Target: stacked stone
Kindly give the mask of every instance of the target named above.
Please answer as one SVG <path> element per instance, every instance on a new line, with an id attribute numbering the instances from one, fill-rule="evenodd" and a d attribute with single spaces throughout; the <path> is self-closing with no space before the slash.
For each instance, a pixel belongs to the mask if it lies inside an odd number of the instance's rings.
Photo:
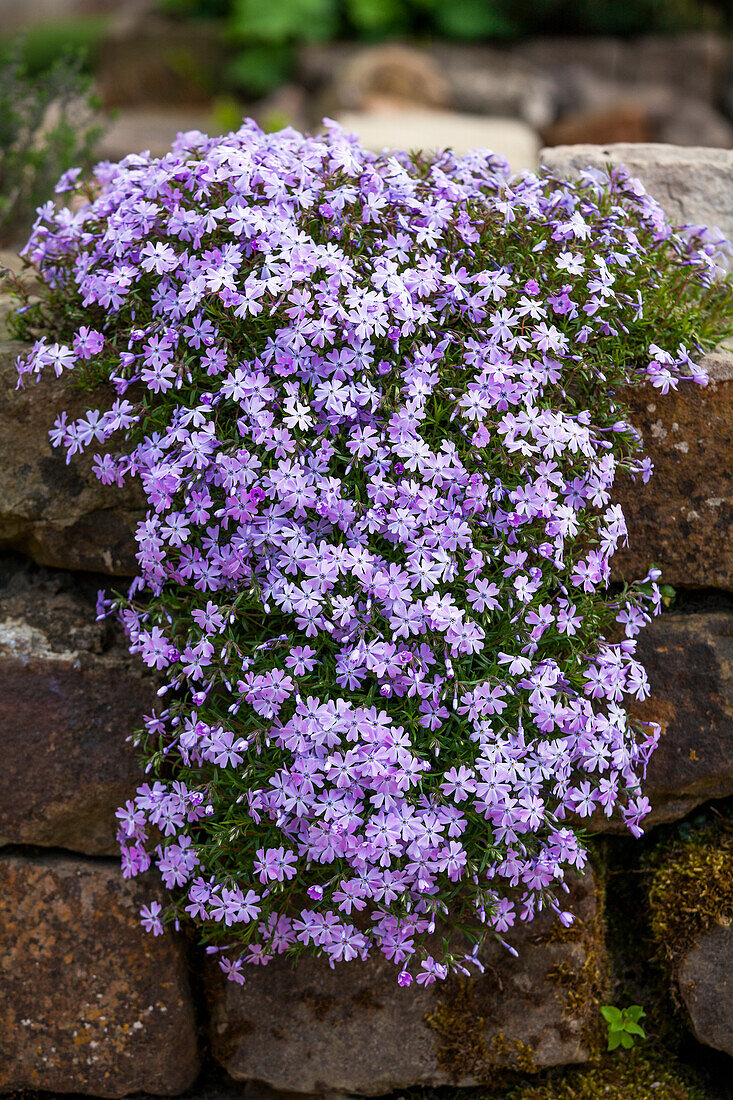
<path id="1" fill-rule="evenodd" d="M 205 1048 L 233 1080 L 261 1082 L 284 1092 L 379 1094 L 415 1085 L 483 1084 L 500 1068 L 527 1070 L 586 1061 L 592 1053 L 605 976 L 601 886 L 590 873 L 572 885 L 578 924 L 566 933 L 542 919 L 515 938 L 518 960 L 497 948 L 486 949 L 484 977 L 417 990 L 396 988 L 390 967 L 379 959 L 331 970 L 319 960 L 278 961 L 249 975 L 244 988 L 228 983 L 180 933 L 153 938 L 139 928 L 138 909 L 155 888 L 123 879 L 115 859 L 115 809 L 137 786 L 139 772 L 129 735 L 154 701 L 155 683 L 128 654 L 121 635 L 94 617 L 95 588 L 135 572 L 132 532 L 143 504 L 133 491 L 103 488 L 82 458 L 66 463 L 47 443 L 47 430 L 57 413 L 84 400 L 61 378 L 16 392 L 14 361 L 21 347 L 6 340 L 0 344 L 0 546 L 9 551 L 0 568 L 0 698 L 4 743 L 0 796 L 0 1090 L 33 1089 L 117 1098 L 136 1092 L 173 1096 L 195 1085 Z M 697 610 L 667 613 L 644 634 L 643 651 L 654 693 L 641 712 L 662 725 L 661 744 L 651 763 L 646 790 L 654 806 L 652 825 L 678 820 L 701 803 L 733 794 L 733 614 L 727 594 L 733 590 L 733 354 L 722 349 L 707 358 L 711 384 L 659 399 L 652 389 L 633 394 L 634 421 L 658 470 L 649 485 L 623 500 L 632 542 L 618 566 L 629 577 L 643 574 L 651 560 L 661 565 L 666 581 L 680 588 L 710 590 Z M 733 153 L 631 146 L 555 148 L 542 158 L 558 174 L 625 161 L 678 221 L 714 222 L 733 237 L 730 203 Z M 721 929 L 706 929 L 677 964 L 681 987 L 698 1039 L 733 1055 L 733 980 L 719 975 Z"/>

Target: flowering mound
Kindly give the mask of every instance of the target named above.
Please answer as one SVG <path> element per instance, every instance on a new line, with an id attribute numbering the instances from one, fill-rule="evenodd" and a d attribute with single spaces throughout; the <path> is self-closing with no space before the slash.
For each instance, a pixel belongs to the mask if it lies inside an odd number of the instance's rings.
<path id="1" fill-rule="evenodd" d="M 649 381 L 661 391 L 705 378 L 689 358 L 719 337 L 731 314 L 731 291 L 718 268 L 719 244 L 701 232 L 673 233 L 657 204 L 621 172 L 572 185 L 530 174 L 511 180 L 505 161 L 489 154 L 374 157 L 332 124 L 323 138 L 264 133 L 248 122 L 239 132 L 211 140 L 197 132 L 180 135 L 170 155 L 99 165 L 92 185 L 59 184 L 86 199 L 71 209 L 42 208 L 26 253 L 46 284 L 43 302 L 26 310 L 24 326 L 38 337 L 19 374 L 72 370 L 85 384 L 112 381 L 115 402 L 76 421 L 59 418 L 51 438 L 70 455 L 92 446 L 96 474 L 110 485 L 137 475 L 150 506 L 137 532 L 140 574 L 127 596 L 100 600 L 100 613 L 120 612 L 133 651 L 162 676 L 161 707 L 137 736 L 150 779 L 117 815 L 126 876 L 155 866 L 174 897 L 143 909 L 144 924 L 155 933 L 187 913 L 231 977 L 241 982 L 244 965 L 309 948 L 345 961 L 378 949 L 396 964 L 400 983 L 430 982 L 479 959 L 481 941 L 550 906 L 569 922 L 558 901 L 568 869 L 584 867 L 581 819 L 618 809 L 634 834 L 649 807 L 639 788 L 657 730 L 629 718 L 623 702 L 647 695 L 646 673 L 635 658 L 636 634 L 661 602 L 655 570 L 635 588 L 609 589 L 609 560 L 627 531 L 611 491 L 620 472 L 647 477 L 650 470 L 615 392 L 617 385 Z M 128 440 L 117 454 L 99 446 L 116 433 Z"/>

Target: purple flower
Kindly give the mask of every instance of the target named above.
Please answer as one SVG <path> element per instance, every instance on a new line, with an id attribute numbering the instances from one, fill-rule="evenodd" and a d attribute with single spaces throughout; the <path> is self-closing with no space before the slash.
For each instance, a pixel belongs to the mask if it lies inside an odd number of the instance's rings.
<path id="1" fill-rule="evenodd" d="M 314 140 L 290 130 L 266 135 L 248 120 L 239 132 L 212 139 L 195 131 L 179 135 L 169 155 L 102 165 L 74 213 L 43 206 L 25 253 L 44 281 L 49 315 L 62 314 L 68 344 L 39 339 L 18 366 L 20 382 L 45 370 L 105 373 L 118 397 L 106 410 L 57 417 L 50 436 L 69 458 L 89 451 L 96 475 L 111 487 L 136 476 L 149 506 L 136 531 L 139 572 L 127 595 L 100 600 L 97 614 L 118 613 L 134 653 L 159 676 L 158 707 L 135 736 L 149 767 L 148 779 L 116 814 L 125 877 L 154 870 L 181 905 L 143 907 L 143 925 L 156 934 L 183 909 L 224 951 L 222 971 L 241 984 L 244 968 L 305 947 L 325 953 L 331 965 L 380 951 L 394 963 L 399 985 L 431 984 L 479 956 L 434 958 L 438 921 L 453 922 L 457 885 L 478 945 L 550 906 L 558 915 L 565 874 L 586 864 L 582 839 L 562 821 L 618 812 L 636 836 L 649 806 L 639 789 L 659 731 L 629 722 L 625 704 L 649 691 L 635 637 L 662 604 L 656 571 L 620 597 L 608 588 L 611 558 L 628 533 L 615 493 L 621 477 L 652 474 L 617 392 L 647 379 L 662 395 L 684 380 L 705 381 L 684 343 L 693 310 L 706 321 L 723 314 L 715 242 L 671 229 L 656 203 L 622 172 L 570 185 L 535 173 L 512 178 L 503 159 L 485 154 L 376 157 L 332 123 Z"/>

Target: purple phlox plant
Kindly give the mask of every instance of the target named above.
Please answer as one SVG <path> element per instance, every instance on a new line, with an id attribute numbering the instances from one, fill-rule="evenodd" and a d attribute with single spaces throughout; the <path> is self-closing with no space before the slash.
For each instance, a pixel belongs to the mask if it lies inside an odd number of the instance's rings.
<path id="1" fill-rule="evenodd" d="M 172 893 L 166 906 L 151 900 L 140 916 L 152 934 L 188 918 L 232 980 L 284 953 L 315 951 L 334 964 L 383 952 L 401 985 L 426 984 L 481 965 L 480 946 L 549 908 L 567 925 L 567 883 L 586 866 L 585 828 L 616 813 L 637 837 L 650 807 L 641 787 L 659 729 L 634 718 L 628 704 L 649 694 L 636 636 L 661 605 L 657 568 L 635 585 L 611 585 L 611 559 L 628 534 L 615 491 L 621 477 L 646 481 L 652 471 L 623 403 L 623 387 L 650 382 L 660 393 L 706 380 L 696 360 L 731 312 L 723 242 L 699 231 L 674 231 L 656 202 L 620 168 L 569 184 L 546 173 L 512 176 L 504 159 L 489 153 L 375 156 L 330 121 L 321 136 L 264 133 L 250 120 L 237 132 L 216 138 L 185 132 L 165 157 L 137 156 L 98 165 L 92 182 L 67 178 L 75 203 L 42 207 L 24 254 L 45 283 L 44 302 L 24 313 L 35 344 L 17 363 L 21 385 L 48 370 L 108 386 L 109 401 L 79 418 L 59 415 L 50 438 L 72 458 L 87 453 L 98 478 L 113 487 L 137 478 L 148 506 L 136 529 L 138 574 L 126 595 L 100 595 L 98 613 L 119 616 L 133 651 L 158 679 L 159 704 L 135 736 L 148 777 L 117 814 L 124 876 L 155 874 Z"/>

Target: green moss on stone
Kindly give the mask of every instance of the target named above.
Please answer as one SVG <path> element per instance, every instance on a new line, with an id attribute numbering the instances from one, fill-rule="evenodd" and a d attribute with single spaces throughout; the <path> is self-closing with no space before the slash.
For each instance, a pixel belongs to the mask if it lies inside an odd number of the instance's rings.
<path id="1" fill-rule="evenodd" d="M 649 894 L 652 934 L 661 957 L 672 963 L 706 931 L 720 924 L 730 923 L 733 919 L 733 822 L 722 817 L 687 835 L 661 845 L 650 857 L 651 880 Z"/>
<path id="2" fill-rule="evenodd" d="M 703 1100 L 704 1095 L 689 1078 L 687 1072 L 668 1064 L 649 1060 L 636 1050 L 617 1056 L 608 1056 L 590 1067 L 572 1067 L 550 1073 L 542 1083 L 521 1084 L 502 1094 L 502 1100 Z"/>
<path id="3" fill-rule="evenodd" d="M 426 1017 L 426 1022 L 436 1033 L 436 1053 L 438 1062 L 456 1082 L 467 1077 L 482 1081 L 489 1057 L 489 1051 L 483 1035 L 484 1019 L 479 1015 L 474 999 L 474 986 L 470 980 L 462 980 L 450 1000 L 441 1000 L 434 1011 Z"/>

